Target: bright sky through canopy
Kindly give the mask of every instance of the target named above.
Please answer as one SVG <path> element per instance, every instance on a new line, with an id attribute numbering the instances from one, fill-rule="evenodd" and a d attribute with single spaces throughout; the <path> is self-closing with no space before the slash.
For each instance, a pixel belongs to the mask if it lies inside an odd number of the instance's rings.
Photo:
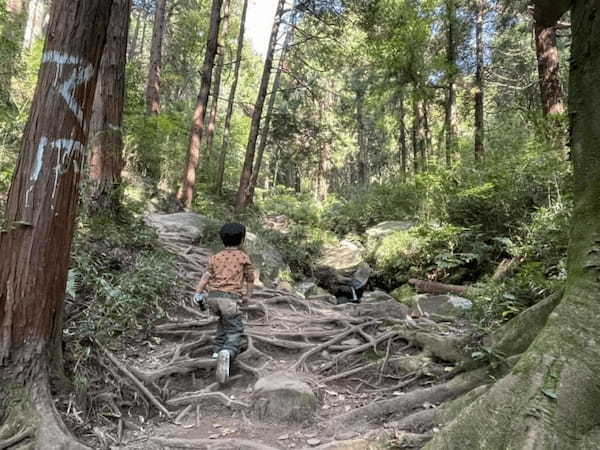
<path id="1" fill-rule="evenodd" d="M 264 57 L 266 53 L 277 3 L 277 0 L 249 0 L 247 16 L 246 33 L 255 50 Z"/>

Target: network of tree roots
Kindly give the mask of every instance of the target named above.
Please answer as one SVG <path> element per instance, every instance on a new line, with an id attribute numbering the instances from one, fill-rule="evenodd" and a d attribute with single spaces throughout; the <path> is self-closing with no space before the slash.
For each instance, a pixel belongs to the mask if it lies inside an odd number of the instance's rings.
<path id="1" fill-rule="evenodd" d="M 169 308 L 167 321 L 152 328 L 142 346 L 115 354 L 97 342 L 95 357 L 101 369 L 84 397 L 92 400 L 90 404 L 73 397 L 61 403 L 61 415 L 78 436 L 95 449 L 120 445 L 130 448 L 302 448 L 310 437 L 324 444 L 332 440 L 357 439 L 392 443 L 398 448 L 419 448 L 463 407 L 487 390 L 493 379 L 511 366 L 509 355 L 521 351 L 535 334 L 533 329 L 528 337 L 516 331 L 539 321 L 544 308 L 537 308 L 537 320 L 528 321 L 528 313 L 522 314 L 519 324 L 511 324 L 493 337 L 503 356 L 473 361 L 470 356 L 478 347 L 478 339 L 463 320 L 421 317 L 409 324 L 404 320 L 405 309 L 393 300 L 368 301 L 360 304 L 337 305 L 309 300 L 288 291 L 263 287 L 256 290 L 250 303 L 243 308 L 246 336 L 242 352 L 235 361 L 229 383 L 221 387 L 215 380 L 211 345 L 217 319 L 190 306 L 189 299 L 211 252 L 177 234 L 161 234 L 163 245 L 176 255 L 179 274 L 178 303 Z M 260 377 L 284 371 L 307 382 L 317 396 L 318 406 L 314 414 L 294 423 L 262 420 L 257 416 L 252 395 L 253 386 Z M 0 436 L 0 448 L 6 448 L 5 436 Z"/>

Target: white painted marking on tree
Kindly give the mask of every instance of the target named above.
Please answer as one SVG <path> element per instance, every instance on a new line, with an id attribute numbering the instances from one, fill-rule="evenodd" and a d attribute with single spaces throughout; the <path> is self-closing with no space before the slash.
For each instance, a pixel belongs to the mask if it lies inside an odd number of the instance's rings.
<path id="1" fill-rule="evenodd" d="M 54 83 L 58 87 L 58 91 L 65 100 L 69 108 L 73 113 L 82 127 L 84 126 L 83 119 L 83 110 L 81 106 L 77 101 L 75 97 L 75 91 L 78 86 L 85 84 L 92 78 L 94 71 L 92 65 L 81 58 L 55 51 L 49 51 L 44 54 L 42 59 L 43 63 L 54 63 L 57 65 Z M 62 78 L 64 65 L 74 65 L 75 67 L 70 77 L 62 84 L 58 85 L 59 78 Z"/>
<path id="2" fill-rule="evenodd" d="M 43 165 L 43 158 L 44 150 L 49 140 L 45 137 L 41 137 L 36 154 L 36 159 L 34 167 L 30 180 L 33 181 L 37 181 Z"/>

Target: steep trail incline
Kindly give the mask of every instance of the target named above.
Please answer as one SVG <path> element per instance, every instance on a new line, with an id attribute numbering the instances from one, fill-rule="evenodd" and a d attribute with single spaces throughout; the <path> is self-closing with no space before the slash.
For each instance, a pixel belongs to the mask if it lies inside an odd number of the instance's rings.
<path id="1" fill-rule="evenodd" d="M 470 336 L 451 323 L 440 324 L 421 317 L 409 327 L 406 321 L 407 308 L 390 297 L 367 294 L 361 304 L 334 305 L 316 300 L 308 300 L 286 289 L 258 287 L 248 305 L 242 308 L 246 335 L 244 349 L 233 365 L 231 381 L 224 387 L 215 382 L 211 343 L 217 319 L 190 306 L 195 284 L 205 269 L 211 252 L 184 230 L 172 231 L 159 227 L 161 243 L 177 257 L 179 303 L 167 309 L 168 321 L 152 327 L 148 349 L 115 363 L 122 365 L 147 391 L 139 390 L 150 405 L 151 417 L 144 425 L 123 433 L 123 444 L 130 449 L 204 448 L 209 449 L 280 449 L 297 448 L 360 449 L 375 448 L 377 439 L 394 439 L 415 446 L 430 435 L 397 432 L 398 421 L 410 413 L 434 409 L 439 402 L 452 398 L 473 387 L 472 382 L 456 387 L 431 388 L 438 380 L 450 378 L 458 361 L 464 359 L 464 347 Z"/>

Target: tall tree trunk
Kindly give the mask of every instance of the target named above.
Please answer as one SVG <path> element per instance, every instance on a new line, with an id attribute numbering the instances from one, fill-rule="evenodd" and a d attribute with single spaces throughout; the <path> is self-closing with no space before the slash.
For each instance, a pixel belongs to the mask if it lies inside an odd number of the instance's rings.
<path id="1" fill-rule="evenodd" d="M 0 233 L 0 362 L 0 397 L 9 401 L 3 405 L 3 423 L 0 427 L 1 440 L 7 439 L 5 432 L 34 427 L 20 444 L 31 444 L 31 448 L 51 448 L 72 449 L 85 448 L 67 435 L 50 399 L 48 384 L 48 354 L 54 325 L 62 309 L 79 192 L 79 185 L 97 76 L 113 0 L 54 0 L 52 17 L 50 22 L 37 85 L 23 139 L 22 147 L 8 196 L 4 226 Z"/>
<path id="2" fill-rule="evenodd" d="M 148 17 L 148 15 L 147 11 L 144 11 L 143 16 L 143 20 L 142 33 L 141 38 L 139 55 L 144 55 L 145 46 L 146 42 Z"/>
<path id="3" fill-rule="evenodd" d="M 544 115 L 551 115 L 560 114 L 564 112 L 559 66 L 559 56 L 556 37 L 556 29 L 557 21 L 546 22 L 539 16 L 535 22 L 535 39 L 538 68 L 540 91 Z"/>
<path id="4" fill-rule="evenodd" d="M 156 9 L 154 22 L 150 56 L 148 77 L 147 81 L 146 94 L 147 111 L 149 115 L 155 115 L 160 113 L 160 88 L 162 60 L 162 52 L 164 32 L 166 24 L 166 8 L 167 0 L 156 0 Z"/>
<path id="5" fill-rule="evenodd" d="M 244 40 L 245 23 L 246 19 L 248 4 L 248 0 L 244 0 L 240 24 L 240 28 L 238 36 L 235 65 L 234 72 L 233 81 L 230 89 L 223 133 L 223 138 L 218 167 L 215 188 L 216 192 L 221 196 L 224 177 L 226 156 L 230 145 L 230 135 L 231 121 L 233 113 L 234 104 L 239 76 L 239 72 L 241 63 Z"/>
<path id="6" fill-rule="evenodd" d="M 257 153 L 250 184 L 250 202 L 252 202 L 255 187 L 256 187 L 261 168 L 270 128 L 270 124 L 272 119 L 272 115 L 276 99 L 280 86 L 281 75 L 286 61 L 287 53 L 293 37 L 293 28 L 291 25 L 287 31 L 281 51 L 279 63 L 274 79 L 267 109 L 263 125 L 260 131 L 259 141 Z M 293 8 L 290 14 L 292 24 L 295 24 L 295 13 Z"/>
<path id="7" fill-rule="evenodd" d="M 398 133 L 400 156 L 401 172 L 403 180 L 406 180 L 407 174 L 407 162 L 408 152 L 406 134 L 405 113 L 404 96 L 404 92 L 400 92 L 398 102 L 398 119 L 399 135 Z"/>
<path id="8" fill-rule="evenodd" d="M 30 0 L 29 3 L 23 43 L 23 49 L 30 50 L 36 35 L 36 28 L 38 21 L 38 16 L 43 6 L 42 4 L 42 0 Z"/>
<path id="9" fill-rule="evenodd" d="M 485 12 L 485 4 L 484 0 L 478 0 L 476 7 L 476 65 L 475 84 L 476 88 L 475 97 L 474 143 L 475 141 L 474 149 L 475 161 L 481 161 L 484 157 L 485 152 L 484 145 L 484 81 L 483 77 L 484 61 L 484 53 L 483 28 Z"/>
<path id="10" fill-rule="evenodd" d="M 422 149 L 423 145 L 422 140 L 422 127 L 423 123 L 421 111 L 419 95 L 416 86 L 413 92 L 412 106 L 413 110 L 412 144 L 413 146 L 413 165 L 414 173 L 416 174 L 421 170 L 423 170 Z M 421 159 L 421 165 L 419 162 Z"/>
<path id="11" fill-rule="evenodd" d="M 456 20 L 456 7 L 455 0 L 446 0 L 447 28 L 446 60 L 447 66 L 447 87 L 445 107 L 445 124 L 444 124 L 446 136 L 446 166 L 450 167 L 452 163 L 452 157 L 456 151 L 457 122 L 456 113 L 456 103 L 455 80 L 457 71 L 456 62 L 456 34 L 455 30 Z"/>
<path id="12" fill-rule="evenodd" d="M 208 120 L 207 133 L 206 160 L 206 164 L 208 165 L 212 154 L 213 142 L 216 125 L 216 120 L 218 112 L 218 107 L 221 88 L 221 79 L 225 61 L 225 45 L 228 33 L 230 13 L 230 0 L 224 0 L 222 23 L 222 43 L 218 45 L 218 61 L 213 86 L 213 99 L 211 109 Z"/>
<path id="13" fill-rule="evenodd" d="M 213 0 L 210 21 L 210 25 L 203 64 L 201 72 L 201 84 L 194 113 L 190 135 L 187 156 L 180 189 L 177 195 L 177 198 L 185 208 L 190 208 L 193 200 L 194 188 L 196 181 L 196 171 L 199 165 L 201 144 L 203 136 L 206 112 L 210 90 L 214 63 L 217 51 L 219 31 L 221 19 L 221 14 L 222 0 Z"/>
<path id="14" fill-rule="evenodd" d="M 423 133 L 422 148 L 422 152 L 423 167 L 427 168 L 427 159 L 431 153 L 432 147 L 432 141 L 431 130 L 429 122 L 429 103 L 426 98 L 422 102 L 422 126 L 421 128 Z"/>
<path id="15" fill-rule="evenodd" d="M 236 209 L 240 210 L 252 202 L 251 191 L 251 183 L 256 145 L 265 101 L 269 84 L 276 44 L 280 25 L 286 2 L 286 0 L 279 0 L 276 11 L 265 61 L 260 86 L 254 108 L 246 152 L 235 204 Z"/>
<path id="16" fill-rule="evenodd" d="M 600 20 L 596 2 L 572 1 L 573 36 L 569 96 L 569 115 L 571 119 L 574 198 L 567 266 L 568 274 L 562 299 L 548 319 L 545 326 L 508 375 L 498 381 L 472 405 L 466 408 L 424 448 L 431 449 L 474 449 L 501 450 L 509 448 L 520 449 L 597 449 L 600 412 L 597 407 L 600 400 L 600 347 L 591 344 L 600 340 L 600 329 L 597 325 L 597 318 L 600 313 L 598 294 L 600 290 L 598 240 L 600 232 L 600 163 L 598 156 L 600 109 L 600 93 L 592 88 L 600 75 L 600 52 L 594 51 L 600 41 Z"/>
<path id="17" fill-rule="evenodd" d="M 125 71 L 131 0 L 114 0 L 96 90 L 90 129 L 91 153 L 90 166 L 91 194 L 88 206 L 88 212 L 92 215 L 102 214 L 107 215 L 117 215 L 121 207 L 121 173 L 124 163 L 122 155 L 123 145 L 122 127 L 125 90 Z"/>
<path id="18" fill-rule="evenodd" d="M 363 186 L 367 186 L 369 181 L 368 152 L 366 136 L 366 130 L 364 112 L 364 101 L 365 91 L 359 88 L 356 92 L 356 117 L 357 125 L 358 155 L 358 177 L 359 183 Z"/>
<path id="19" fill-rule="evenodd" d="M 140 24 L 142 20 L 143 12 L 145 9 L 145 2 L 142 2 L 141 9 L 137 11 L 134 31 L 129 44 L 128 50 L 127 61 L 133 61 L 135 58 L 137 53 L 138 39 L 139 41 Z"/>

